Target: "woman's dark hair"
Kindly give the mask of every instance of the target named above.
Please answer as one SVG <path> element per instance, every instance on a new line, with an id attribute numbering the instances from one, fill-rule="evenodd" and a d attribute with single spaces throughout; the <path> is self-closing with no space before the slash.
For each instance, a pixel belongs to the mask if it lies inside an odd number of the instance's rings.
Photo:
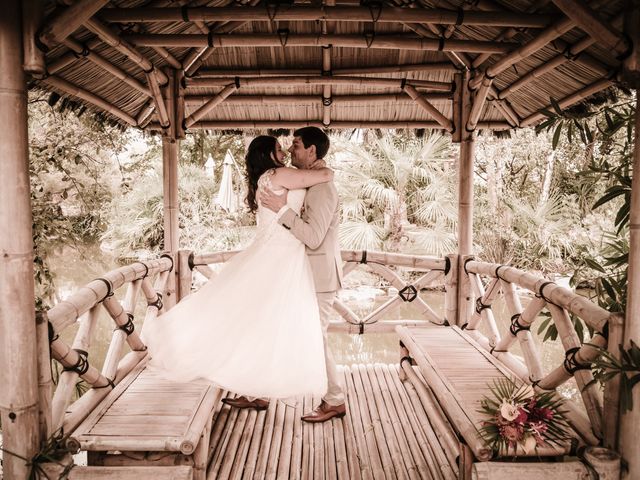
<path id="1" fill-rule="evenodd" d="M 280 167 L 273 158 L 276 154 L 276 138 L 271 136 L 262 135 L 253 139 L 249 146 L 245 157 L 246 169 L 246 178 L 248 186 L 248 190 L 246 198 L 246 202 L 251 211 L 255 212 L 258 207 L 256 200 L 256 194 L 258 186 L 258 180 L 263 173 L 272 168 Z"/>

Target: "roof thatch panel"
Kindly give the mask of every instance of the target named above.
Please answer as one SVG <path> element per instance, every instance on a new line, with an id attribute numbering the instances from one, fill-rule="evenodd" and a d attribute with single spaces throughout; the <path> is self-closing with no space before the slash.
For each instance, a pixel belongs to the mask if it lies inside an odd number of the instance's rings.
<path id="1" fill-rule="evenodd" d="M 283 121 L 338 122 L 421 122 L 434 120 L 431 114 L 402 91 L 402 78 L 409 84 L 417 80 L 448 83 L 453 90 L 454 71 L 464 72 L 463 62 L 473 62 L 480 54 L 449 50 L 448 41 L 483 42 L 510 45 L 510 50 L 528 44 L 546 29 L 519 27 L 505 35 L 506 27 L 470 24 L 460 12 L 487 10 L 485 2 L 470 3 L 462 0 L 420 0 L 411 4 L 411 9 L 448 9 L 459 15 L 462 25 L 334 20 L 323 25 L 323 20 L 278 20 L 278 13 L 294 11 L 300 7 L 320 6 L 321 2 L 309 3 L 302 0 L 284 3 L 271 0 L 265 11 L 274 20 L 195 22 L 188 18 L 192 8 L 234 6 L 240 13 L 245 6 L 258 4 L 257 0 L 236 3 L 230 0 L 206 1 L 181 1 L 115 0 L 93 18 L 109 27 L 119 43 L 125 35 L 130 44 L 116 48 L 84 26 L 80 26 L 70 37 L 87 47 L 88 57 L 71 58 L 66 45 L 54 46 L 46 55 L 46 64 L 53 67 L 62 57 L 73 61 L 55 71 L 55 76 L 82 90 L 90 93 L 114 106 L 118 111 L 135 118 L 150 100 L 148 79 L 141 65 L 151 65 L 160 71 L 170 66 L 163 51 L 145 44 L 141 34 L 160 34 L 164 40 L 175 34 L 187 34 L 185 42 L 195 44 L 194 38 L 209 40 L 245 35 L 247 41 L 242 46 L 206 48 L 206 55 L 187 72 L 195 78 L 212 74 L 217 70 L 234 70 L 237 74 L 226 77 L 231 84 L 234 76 L 240 77 L 240 87 L 230 98 L 203 115 L 202 121 Z M 493 80 L 493 89 L 481 111 L 478 122 L 506 122 L 510 107 L 521 120 L 549 105 L 550 98 L 565 98 L 598 81 L 622 64 L 608 47 L 595 42 L 581 55 L 590 61 L 570 60 L 533 79 L 509 94 L 500 104 L 490 98 L 527 74 L 566 52 L 566 48 L 589 36 L 577 25 L 558 39 L 547 42 L 501 71 Z M 310 77 L 342 75 L 340 69 L 359 69 L 350 77 L 398 79 L 398 84 L 384 87 L 356 83 L 330 86 L 280 83 L 275 85 L 249 86 L 241 79 L 258 75 L 242 71 L 259 69 L 261 76 L 301 75 L 297 69 L 313 70 Z M 330 72 L 323 72 L 323 46 L 293 46 L 287 43 L 297 35 L 320 35 L 324 30 L 330 35 L 356 35 L 362 43 L 357 47 L 344 45 L 336 38 L 329 50 Z M 549 14 L 553 25 L 565 17 L 552 3 L 532 0 L 500 1 L 492 3 L 494 11 Z M 129 20 L 107 22 L 110 13 L 133 8 L 144 15 L 159 7 L 163 13 L 179 12 L 181 17 L 166 21 Z M 166 46 L 172 63 L 179 62 L 186 69 L 204 47 Z M 335 99 L 347 95 L 397 95 L 396 100 L 335 102 L 328 107 L 319 102 L 328 91 Z M 612 20 L 621 15 L 623 0 L 589 2 L 602 19 Z M 378 49 L 376 43 L 388 38 L 425 39 L 421 49 L 397 48 Z M 451 65 L 441 69 L 379 72 L 374 68 L 434 63 Z M 280 104 L 249 98 L 233 101 L 234 95 L 299 96 L 299 102 L 290 98 Z M 224 87 L 196 87 L 188 83 L 183 94 L 215 97 Z M 453 119 L 453 101 L 439 97 L 430 102 L 445 117 Z M 490 55 L 477 69 L 471 69 L 471 75 L 481 78 L 485 69 L 506 56 L 503 52 Z M 335 5 L 366 9 L 374 18 L 380 11 L 375 4 L 370 8 L 349 0 L 337 0 Z M 252 45 L 252 34 L 270 34 L 275 41 L 270 47 Z M 117 68 L 110 72 L 92 61 L 91 54 L 96 54 Z M 191 115 L 205 104 L 204 100 L 186 104 L 186 116 Z M 141 127 L 160 121 L 155 111 L 151 117 L 137 119 Z M 74 92 L 64 91 L 43 81 L 41 87 L 74 97 Z M 47 14 L 64 7 L 48 1 Z M 439 38 L 442 51 L 433 50 L 432 41 Z M 132 81 L 126 82 L 113 72 L 122 71 Z M 415 85 L 419 92 L 428 96 L 431 89 Z M 85 96 L 80 101 L 98 110 Z M 382 10 L 398 4 L 386 2 Z M 189 7 L 185 12 L 175 8 L 182 6 Z M 123 123 L 122 114 L 113 118 Z M 468 42 L 456 48 L 470 48 Z"/>

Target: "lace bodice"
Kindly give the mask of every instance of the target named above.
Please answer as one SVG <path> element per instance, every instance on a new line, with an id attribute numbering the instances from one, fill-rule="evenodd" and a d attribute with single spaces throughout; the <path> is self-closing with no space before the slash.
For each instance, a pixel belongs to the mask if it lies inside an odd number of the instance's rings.
<path id="1" fill-rule="evenodd" d="M 302 208 L 306 192 L 306 189 L 297 189 L 288 191 L 287 204 L 294 211 L 299 214 Z M 270 169 L 261 176 L 258 181 L 258 190 L 267 188 L 278 194 L 284 194 L 287 190 L 281 188 L 275 189 L 271 181 L 271 178 L 275 172 L 275 169 Z M 263 207 L 259 204 L 256 216 L 258 227 L 263 227 L 275 221 L 276 213 L 268 209 Z"/>

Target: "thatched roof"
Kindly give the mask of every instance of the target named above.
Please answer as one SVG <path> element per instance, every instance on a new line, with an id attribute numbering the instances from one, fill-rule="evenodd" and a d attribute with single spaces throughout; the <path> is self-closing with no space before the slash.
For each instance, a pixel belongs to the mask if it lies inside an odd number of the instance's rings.
<path id="1" fill-rule="evenodd" d="M 48 75 L 33 84 L 75 99 L 123 124 L 156 129 L 175 118 L 185 118 L 188 128 L 216 128 L 291 127 L 310 123 L 334 128 L 364 126 L 423 128 L 444 128 L 453 118 L 454 79 L 457 73 L 469 71 L 470 84 L 488 99 L 478 105 L 477 127 L 500 129 L 537 124 L 545 118 L 537 112 L 549 106 L 552 97 L 566 107 L 613 86 L 621 62 L 619 52 L 591 37 L 551 2 L 522 0 L 515 1 L 403 0 L 374 1 L 338 0 L 314 1 L 282 0 L 266 1 L 155 1 L 113 0 L 77 28 L 63 44 L 53 45 L 46 55 Z M 159 89 L 176 68 L 185 70 L 186 76 L 177 75 L 176 96 L 184 95 L 184 115 L 158 112 Z M 600 19 L 621 30 L 622 0 L 589 2 Z M 50 3 L 47 12 L 50 20 L 69 7 Z M 198 109 L 222 92 L 219 103 L 205 112 Z"/>

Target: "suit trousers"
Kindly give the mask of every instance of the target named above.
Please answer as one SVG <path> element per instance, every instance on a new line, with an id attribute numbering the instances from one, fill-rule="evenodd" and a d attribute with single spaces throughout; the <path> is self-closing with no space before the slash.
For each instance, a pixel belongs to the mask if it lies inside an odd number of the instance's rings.
<path id="1" fill-rule="evenodd" d="M 345 395 L 331 350 L 328 343 L 328 330 L 333 304 L 337 293 L 335 292 L 317 292 L 316 294 L 318 303 L 320 320 L 323 334 L 326 368 L 328 383 L 328 389 L 323 399 L 328 405 L 335 406 L 345 403 Z"/>

